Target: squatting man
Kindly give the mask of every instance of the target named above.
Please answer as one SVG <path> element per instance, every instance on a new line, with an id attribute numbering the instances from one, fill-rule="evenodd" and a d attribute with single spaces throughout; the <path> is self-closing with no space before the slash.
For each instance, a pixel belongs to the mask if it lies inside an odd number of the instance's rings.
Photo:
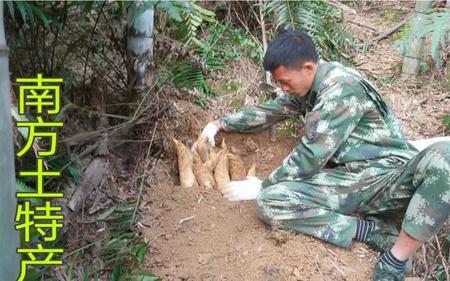
<path id="1" fill-rule="evenodd" d="M 208 123 L 201 135 L 214 146 L 214 137 L 218 131 L 250 133 L 263 130 L 282 120 L 295 115 L 304 115 L 304 134 L 299 143 L 275 170 L 263 181 L 255 177 L 249 177 L 245 180 L 230 182 L 224 190 L 224 196 L 231 201 L 246 200 L 256 200 L 257 214 L 265 223 L 284 229 L 304 233 L 343 247 L 350 247 L 353 238 L 382 253 L 376 265 L 372 276 L 373 280 L 404 280 L 405 263 L 419 247 L 439 230 L 449 217 L 450 211 L 450 141 L 440 141 L 423 148 L 407 141 L 400 125 L 387 101 L 373 85 L 358 72 L 335 62 L 320 61 L 314 43 L 308 35 L 302 32 L 287 31 L 280 34 L 271 41 L 264 58 L 264 69 L 270 72 L 285 94 L 254 108 L 249 108 Z M 400 233 L 394 223 L 384 218 L 398 218 L 403 220 Z"/>

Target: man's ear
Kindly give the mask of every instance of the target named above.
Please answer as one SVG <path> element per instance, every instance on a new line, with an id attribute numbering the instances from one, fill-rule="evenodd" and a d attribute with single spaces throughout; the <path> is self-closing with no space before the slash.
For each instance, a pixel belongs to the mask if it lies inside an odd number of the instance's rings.
<path id="1" fill-rule="evenodd" d="M 308 61 L 304 63 L 303 67 L 308 73 L 312 73 L 314 71 L 315 67 L 315 63 Z"/>

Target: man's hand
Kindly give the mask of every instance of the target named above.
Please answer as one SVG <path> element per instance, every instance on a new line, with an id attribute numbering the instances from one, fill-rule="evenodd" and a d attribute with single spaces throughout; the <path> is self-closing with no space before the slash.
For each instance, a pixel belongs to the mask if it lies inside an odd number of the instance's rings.
<path id="1" fill-rule="evenodd" d="M 232 181 L 225 185 L 225 187 L 222 191 L 224 195 L 224 197 L 231 201 L 250 200 L 255 200 L 259 193 L 262 187 L 261 185 L 262 181 L 255 177 L 249 176 L 246 180 L 238 181 Z"/>
<path id="2" fill-rule="evenodd" d="M 214 147 L 215 145 L 215 136 L 217 133 L 221 128 L 220 122 L 219 120 L 215 120 L 215 121 L 208 123 L 203 130 L 201 134 L 204 139 L 212 146 Z"/>

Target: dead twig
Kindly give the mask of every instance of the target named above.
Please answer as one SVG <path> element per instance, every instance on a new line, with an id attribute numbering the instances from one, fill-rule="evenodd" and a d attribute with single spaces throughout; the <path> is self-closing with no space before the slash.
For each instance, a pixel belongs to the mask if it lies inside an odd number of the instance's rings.
<path id="1" fill-rule="evenodd" d="M 424 244 L 421 247 L 422 254 L 425 270 L 425 274 L 424 274 L 426 277 L 429 271 L 428 265 L 426 257 L 426 248 Z"/>
<path id="2" fill-rule="evenodd" d="M 379 35 L 373 39 L 368 43 L 368 46 L 370 46 L 388 37 L 406 24 L 407 22 L 413 18 L 415 14 L 410 14 L 412 15 L 409 15 L 404 19 L 396 25 L 384 32 Z"/>
<path id="3" fill-rule="evenodd" d="M 443 265 L 446 276 L 446 280 L 450 280 L 450 274 L 449 276 L 448 266 L 446 260 L 443 256 L 441 249 L 440 243 L 438 238 L 436 234 L 435 237 L 435 238 L 438 250 L 439 256 L 441 260 L 441 264 Z"/>
<path id="4" fill-rule="evenodd" d="M 239 215 L 240 219 L 238 229 L 241 232 L 243 229 L 243 224 L 244 226 L 243 219 L 243 201 L 239 201 L 238 204 L 239 211 Z"/>
<path id="5" fill-rule="evenodd" d="M 260 44 L 259 40 L 252 34 L 247 25 L 243 22 L 238 13 L 235 9 L 234 11 L 235 15 L 238 20 L 246 30 L 248 34 L 252 39 L 255 43 Z"/>
<path id="6" fill-rule="evenodd" d="M 193 219 L 194 217 L 195 219 L 195 215 L 188 217 L 180 220 L 179 223 L 179 224 L 183 224 L 185 222 Z"/>
<path id="7" fill-rule="evenodd" d="M 82 133 L 78 134 L 62 139 L 60 142 L 68 145 L 69 146 L 82 144 L 89 141 L 99 137 L 103 132 L 107 131 L 111 131 L 111 134 L 115 133 L 121 130 L 135 126 L 137 124 L 143 123 L 152 117 L 158 115 L 172 106 L 173 105 L 168 105 L 162 109 L 147 116 L 141 118 L 137 117 L 114 126 L 109 127 Z M 149 107 L 145 107 L 146 109 Z"/>
<path id="8" fill-rule="evenodd" d="M 73 256 L 72 255 L 84 250 L 85 249 L 86 249 L 94 245 L 95 245 L 96 242 L 93 242 L 84 246 L 74 250 L 71 252 L 64 255 L 63 256 L 64 259 L 68 258 L 69 256 Z"/>
<path id="9" fill-rule="evenodd" d="M 313 259 L 315 267 L 316 267 L 316 269 L 323 279 L 324 277 L 324 275 L 320 269 L 319 264 L 313 251 L 312 253 L 311 250 L 303 244 L 303 246 L 306 252 L 309 252 L 313 254 L 311 255 Z"/>
<path id="10" fill-rule="evenodd" d="M 151 149 L 155 135 L 156 129 L 158 125 L 158 122 L 156 122 L 155 125 L 152 135 L 152 138 L 147 150 L 146 161 L 147 162 L 143 170 L 138 194 L 137 199 L 133 213 L 131 224 L 133 224 L 135 219 L 138 207 L 140 202 L 142 191 L 144 185 L 145 179 L 145 173 L 147 169 L 150 162 L 148 159 L 149 158 Z M 158 160 L 158 158 L 156 158 L 150 172 L 151 173 L 154 168 L 155 167 Z"/>
<path id="11" fill-rule="evenodd" d="M 358 26 L 364 28 L 368 29 L 372 31 L 377 32 L 377 30 L 375 28 L 362 24 L 361 23 L 350 20 L 349 21 L 348 19 L 344 21 Z"/>
<path id="12" fill-rule="evenodd" d="M 262 37 L 263 52 L 265 53 L 267 49 L 268 44 L 267 43 L 267 38 L 265 24 L 264 16 L 263 11 L 263 0 L 260 0 L 259 3 L 259 18 L 255 16 L 257 19 L 261 27 Z M 271 75 L 269 71 L 265 71 L 265 82 L 270 84 L 271 82 Z"/>
<path id="13" fill-rule="evenodd" d="M 326 246 L 322 244 L 322 247 L 336 258 L 337 256 L 337 254 L 332 251 L 332 250 L 327 248 Z"/>
<path id="14" fill-rule="evenodd" d="M 91 43 L 95 34 L 95 31 L 101 15 L 104 7 L 105 7 L 106 2 L 104 2 L 101 7 L 99 12 L 96 18 L 92 31 L 89 42 L 87 46 L 86 53 L 86 57 L 83 74 L 83 81 L 82 92 L 85 93 L 86 76 L 88 60 L 89 58 L 91 47 Z"/>
<path id="15" fill-rule="evenodd" d="M 342 270 L 342 269 L 339 268 L 330 258 L 326 257 L 326 258 L 330 263 L 333 267 L 335 267 L 342 276 L 346 279 L 347 279 L 347 278 L 345 274 Z"/>

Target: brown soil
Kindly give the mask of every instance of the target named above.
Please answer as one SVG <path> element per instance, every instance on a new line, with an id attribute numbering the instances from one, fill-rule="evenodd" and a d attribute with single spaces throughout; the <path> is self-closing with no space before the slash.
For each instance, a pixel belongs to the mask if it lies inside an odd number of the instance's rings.
<path id="1" fill-rule="evenodd" d="M 254 202 L 246 202 L 241 205 L 225 201 L 219 191 L 196 188 L 186 189 L 173 185 L 173 179 L 160 178 L 160 182 L 152 187 L 146 198 L 151 206 L 151 226 L 143 230 L 144 237 L 152 243 L 145 262 L 145 266 L 164 280 L 369 280 L 375 254 L 361 244 L 356 242 L 351 250 L 340 248 L 301 234 L 295 234 L 272 229 L 264 224 L 256 217 Z M 258 164 L 257 177 L 264 178 L 291 152 L 297 141 L 292 138 L 279 138 L 271 142 L 268 131 L 258 134 L 223 134 L 218 138 L 225 137 L 229 147 L 244 158 L 248 165 L 255 160 Z"/>

